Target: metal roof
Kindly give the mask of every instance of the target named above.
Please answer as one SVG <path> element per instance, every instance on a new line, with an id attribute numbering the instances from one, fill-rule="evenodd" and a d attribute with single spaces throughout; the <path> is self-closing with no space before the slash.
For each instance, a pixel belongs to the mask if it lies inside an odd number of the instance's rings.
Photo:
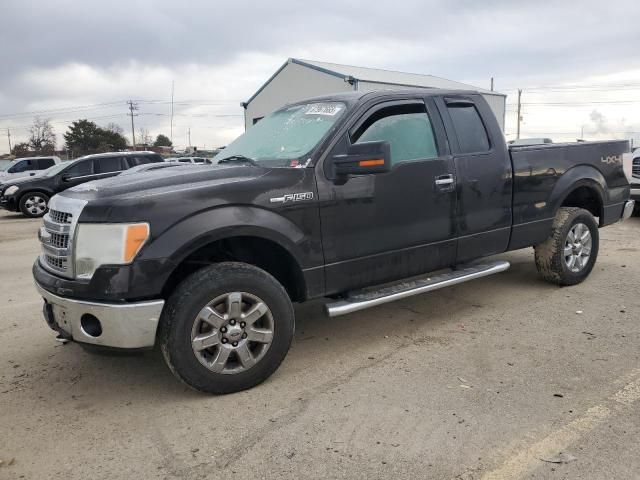
<path id="1" fill-rule="evenodd" d="M 405 87 L 438 88 L 449 89 L 472 90 L 487 95 L 507 96 L 498 92 L 479 88 L 472 85 L 454 81 L 431 75 L 409 73 L 355 66 L 301 59 L 289 58 L 247 101 L 242 104 L 244 106 L 248 105 L 289 63 L 293 63 L 344 79 L 389 85 L 395 85 Z"/>

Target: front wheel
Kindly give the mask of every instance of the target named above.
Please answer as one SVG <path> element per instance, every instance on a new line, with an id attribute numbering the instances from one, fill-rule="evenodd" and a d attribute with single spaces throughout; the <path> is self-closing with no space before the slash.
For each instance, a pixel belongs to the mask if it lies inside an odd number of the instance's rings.
<path id="1" fill-rule="evenodd" d="M 598 226 L 592 214 L 586 210 L 573 207 L 564 207 L 559 209 L 553 222 L 551 234 L 545 242 L 535 246 L 535 255 L 536 267 L 543 278 L 549 282 L 564 286 L 578 284 L 587 278 L 593 268 L 597 257 L 599 246 L 599 235 Z"/>
<path id="2" fill-rule="evenodd" d="M 40 192 L 28 192 L 21 197 L 19 203 L 19 209 L 26 217 L 35 218 L 42 217 L 46 212 L 48 208 L 49 196 Z"/>
<path id="3" fill-rule="evenodd" d="M 294 334 L 294 312 L 290 299 L 281 284 L 267 272 L 248 264 L 224 262 L 201 269 L 184 280 L 168 300 L 162 315 L 159 336 L 159 344 L 166 362 L 172 372 L 187 385 L 202 392 L 221 394 L 235 392 L 251 388 L 268 378 L 278 367 L 288 352 Z"/>

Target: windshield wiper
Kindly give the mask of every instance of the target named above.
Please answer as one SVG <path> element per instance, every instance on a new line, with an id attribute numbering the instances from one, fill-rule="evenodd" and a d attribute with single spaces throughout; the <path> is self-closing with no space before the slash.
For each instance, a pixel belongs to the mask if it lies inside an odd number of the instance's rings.
<path id="1" fill-rule="evenodd" d="M 258 163 L 254 160 L 248 157 L 241 155 L 233 155 L 222 159 L 218 161 L 218 164 L 235 162 L 248 163 L 254 166 L 258 166 Z"/>

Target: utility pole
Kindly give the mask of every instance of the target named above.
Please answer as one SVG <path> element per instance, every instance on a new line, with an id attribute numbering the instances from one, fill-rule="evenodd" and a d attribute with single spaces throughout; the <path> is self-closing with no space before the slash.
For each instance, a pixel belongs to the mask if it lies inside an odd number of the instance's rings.
<path id="1" fill-rule="evenodd" d="M 491 77 L 490 86 L 490 90 L 493 91 L 494 91 L 494 77 Z"/>
<path id="2" fill-rule="evenodd" d="M 134 117 L 138 115 L 139 114 L 134 114 L 134 111 L 138 110 L 138 107 L 136 103 L 135 103 L 131 100 L 130 99 L 127 103 L 129 106 L 130 113 L 126 115 L 132 116 L 131 117 L 132 138 L 133 150 L 135 151 L 137 150 L 136 145 L 135 134 L 134 121 Z"/>
<path id="3" fill-rule="evenodd" d="M 190 126 L 188 129 L 188 141 L 189 147 L 191 150 L 191 137 Z"/>
<path id="4" fill-rule="evenodd" d="M 9 153 L 10 155 L 12 150 L 11 141 L 11 137 L 10 130 L 11 129 L 7 128 L 7 133 L 9 148 Z"/>
<path id="5" fill-rule="evenodd" d="M 517 132 L 516 139 L 520 139 L 521 116 L 521 101 L 522 89 L 518 89 L 517 106 Z"/>
<path id="6" fill-rule="evenodd" d="M 173 144 L 173 126 L 174 106 L 174 82 L 172 79 L 171 96 L 171 106 L 170 127 L 170 139 Z"/>

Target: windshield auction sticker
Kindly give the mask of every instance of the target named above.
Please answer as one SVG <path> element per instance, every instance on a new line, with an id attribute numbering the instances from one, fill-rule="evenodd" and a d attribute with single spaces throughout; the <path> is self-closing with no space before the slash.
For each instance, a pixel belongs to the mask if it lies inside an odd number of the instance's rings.
<path id="1" fill-rule="evenodd" d="M 343 105 L 329 104 L 313 104 L 309 105 L 305 114 L 310 115 L 323 115 L 334 116 L 341 111 Z"/>

